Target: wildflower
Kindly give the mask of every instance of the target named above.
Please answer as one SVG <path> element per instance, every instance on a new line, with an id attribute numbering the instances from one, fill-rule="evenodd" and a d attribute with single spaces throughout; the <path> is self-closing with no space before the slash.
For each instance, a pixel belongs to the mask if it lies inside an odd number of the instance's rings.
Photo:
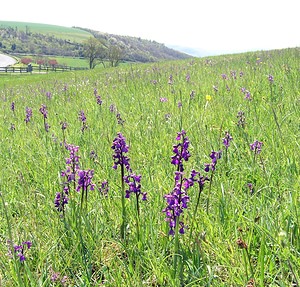
<path id="1" fill-rule="evenodd" d="M 245 96 L 244 99 L 247 100 L 251 101 L 252 100 L 251 95 L 251 94 L 248 90 L 247 91 L 245 87 L 243 87 L 242 86 L 241 91 Z"/>
<path id="2" fill-rule="evenodd" d="M 86 118 L 85 114 L 83 110 L 82 109 L 79 113 L 78 119 L 79 117 L 79 119 L 82 123 L 81 131 L 84 132 L 84 129 L 85 131 L 88 127 L 86 122 Z"/>
<path id="3" fill-rule="evenodd" d="M 125 167 L 127 171 L 131 172 L 130 163 L 129 164 L 130 159 L 125 155 L 127 154 L 129 150 L 129 146 L 126 144 L 126 140 L 124 136 L 119 132 L 116 137 L 113 141 L 113 143 L 111 147 L 114 151 L 113 157 L 114 163 L 113 168 L 116 169 L 120 166 L 121 172 L 121 189 L 122 195 L 121 193 L 122 214 L 121 235 L 122 239 L 125 239 L 126 215 L 125 199 L 126 193 L 125 195 L 124 176 L 125 176 L 124 171 Z M 139 232 L 137 232 L 138 238 L 139 236 Z M 138 226 L 137 224 L 137 228 L 138 230 Z M 138 207 L 137 210 L 139 210 Z M 138 206 L 138 201 L 137 204 Z"/>
<path id="4" fill-rule="evenodd" d="M 106 196 L 108 193 L 109 189 L 109 185 L 107 180 L 106 180 L 102 182 L 100 187 L 98 189 L 100 193 Z"/>
<path id="5" fill-rule="evenodd" d="M 15 102 L 12 102 L 11 104 L 11 108 L 12 112 L 15 112 Z"/>
<path id="6" fill-rule="evenodd" d="M 48 132 L 49 132 L 50 126 L 46 121 L 44 124 L 45 131 Z"/>
<path id="7" fill-rule="evenodd" d="M 29 123 L 32 117 L 32 109 L 28 107 L 26 107 L 26 116 L 25 121 L 27 125 L 28 121 Z"/>
<path id="8" fill-rule="evenodd" d="M 180 108 L 182 107 L 182 102 L 179 101 L 177 105 L 179 109 Z"/>
<path id="9" fill-rule="evenodd" d="M 23 241 L 21 245 L 13 245 L 13 249 L 15 253 L 16 253 L 19 258 L 20 262 L 24 262 L 26 259 L 25 254 L 24 256 L 25 252 L 25 251 L 30 249 L 32 245 L 32 242 L 30 241 L 25 241 L 24 243 Z"/>
<path id="10" fill-rule="evenodd" d="M 63 187 L 61 192 L 57 192 L 54 201 L 54 205 L 56 209 L 60 212 L 64 212 L 65 207 L 68 203 L 69 201 L 70 185 L 73 181 L 75 190 L 75 186 L 76 174 L 79 169 L 79 158 L 80 158 L 77 154 L 79 147 L 74 145 L 69 144 L 65 144 L 66 149 L 70 152 L 70 157 L 65 159 L 66 165 L 67 165 L 65 170 L 61 171 L 61 177 L 63 178 L 64 182 L 62 183 Z"/>
<path id="11" fill-rule="evenodd" d="M 79 146 L 71 145 L 73 144 L 68 144 L 66 147 L 66 148 L 70 153 L 70 157 L 68 158 L 66 158 L 66 164 L 71 165 L 74 170 L 79 168 L 79 158 L 81 157 L 76 154 L 78 152 L 79 148 Z"/>
<path id="12" fill-rule="evenodd" d="M 102 104 L 102 100 L 100 95 L 98 95 L 97 94 L 96 99 L 97 104 L 101 106 Z"/>
<path id="13" fill-rule="evenodd" d="M 44 127 L 46 132 L 50 132 L 49 131 L 50 126 L 46 121 L 48 114 L 47 108 L 46 105 L 42 104 L 39 110 L 43 116 L 44 118 Z"/>
<path id="14" fill-rule="evenodd" d="M 52 134 L 51 137 L 53 142 L 56 143 L 58 142 L 58 140 L 57 136 L 54 135 L 56 134 Z M 60 146 L 62 146 L 62 142 L 60 142 Z"/>
<path id="15" fill-rule="evenodd" d="M 66 170 L 65 170 L 61 172 L 61 176 L 66 178 L 66 183 L 71 183 L 69 182 L 75 181 L 75 177 L 76 173 L 79 168 L 79 160 L 80 156 L 77 155 L 77 153 L 79 149 L 79 147 L 74 145 L 68 144 L 70 145 L 66 145 L 66 149 L 69 150 L 70 154 L 70 157 L 65 159 L 65 161 L 67 165 Z"/>
<path id="16" fill-rule="evenodd" d="M 206 175 L 205 177 L 200 174 L 201 173 L 194 170 L 193 171 L 192 169 L 190 178 L 187 180 L 190 182 L 189 186 L 193 186 L 194 183 L 198 183 L 200 193 L 201 193 L 204 187 L 205 181 L 209 181 L 209 179 Z"/>
<path id="17" fill-rule="evenodd" d="M 94 95 L 96 99 L 96 101 L 98 105 L 102 105 L 102 100 L 100 94 L 99 96 L 96 88 L 94 88 Z"/>
<path id="18" fill-rule="evenodd" d="M 189 82 L 190 80 L 190 76 L 189 72 L 186 76 L 186 81 Z"/>
<path id="19" fill-rule="evenodd" d="M 124 177 L 124 181 L 128 184 L 128 189 L 124 192 L 126 192 L 125 198 L 130 198 L 130 194 L 132 193 L 136 194 L 137 198 L 142 194 L 142 200 L 147 200 L 147 193 L 144 192 L 143 194 L 141 191 L 141 185 L 140 183 L 141 179 L 141 175 L 130 174 L 130 175 Z"/>
<path id="20" fill-rule="evenodd" d="M 15 252 L 20 251 L 23 249 L 22 245 L 14 245 L 14 250 Z"/>
<path id="21" fill-rule="evenodd" d="M 15 124 L 11 123 L 10 129 L 11 131 L 15 130 Z"/>
<path id="22" fill-rule="evenodd" d="M 236 78 L 236 71 L 230 71 L 230 74 L 232 78 L 236 80 L 237 76 Z"/>
<path id="23" fill-rule="evenodd" d="M 254 192 L 254 188 L 252 183 L 247 183 L 247 186 L 250 192 L 250 194 L 253 194 Z"/>
<path id="24" fill-rule="evenodd" d="M 67 280 L 68 282 L 68 277 L 66 276 L 62 276 L 60 272 L 54 272 L 51 268 L 50 273 L 51 275 L 50 280 L 50 281 L 54 283 L 56 282 L 60 282 L 62 287 L 63 286 L 66 286 Z M 59 284 L 60 285 L 59 283 L 56 284 Z"/>
<path id="25" fill-rule="evenodd" d="M 55 282 L 59 280 L 60 274 L 59 272 L 53 272 L 53 275 L 52 273 L 50 280 L 52 281 L 50 282 Z"/>
<path id="26" fill-rule="evenodd" d="M 250 143 L 250 148 L 253 152 L 254 151 L 255 154 L 260 154 L 262 147 L 263 143 L 257 140 L 255 140 L 251 145 Z"/>
<path id="27" fill-rule="evenodd" d="M 213 98 L 209 95 L 206 95 L 206 101 L 211 101 L 212 99 Z"/>
<path id="28" fill-rule="evenodd" d="M 174 154 L 171 158 L 171 164 L 177 166 L 177 170 L 175 172 L 174 180 L 175 182 L 174 187 L 171 193 L 164 196 L 167 202 L 167 207 L 162 210 L 166 215 L 166 220 L 169 224 L 170 229 L 169 231 L 169 235 L 175 235 L 175 229 L 178 223 L 179 233 L 183 234 L 185 231 L 185 227 L 183 222 L 179 221 L 179 217 L 183 211 L 183 209 L 187 208 L 187 204 L 189 201 L 189 196 L 187 195 L 187 191 L 189 187 L 193 185 L 194 181 L 183 177 L 184 174 L 183 161 L 188 161 L 190 154 L 188 150 L 189 145 L 188 136 L 187 138 L 186 133 L 183 129 L 182 131 L 177 133 L 176 141 L 181 141 L 178 145 L 173 145 L 173 152 Z"/>
<path id="29" fill-rule="evenodd" d="M 30 249 L 32 245 L 32 242 L 30 241 L 24 241 L 26 242 L 22 242 L 22 244 L 27 246 L 28 249 Z"/>
<path id="30" fill-rule="evenodd" d="M 45 120 L 46 119 L 47 119 L 48 112 L 47 109 L 46 105 L 42 104 L 39 110 L 43 116 Z"/>
<path id="31" fill-rule="evenodd" d="M 166 114 L 165 115 L 165 119 L 166 121 L 170 120 L 172 116 L 171 115 L 170 113 Z"/>
<path id="32" fill-rule="evenodd" d="M 228 148 L 230 145 L 230 143 L 233 139 L 231 135 L 230 135 L 228 131 L 225 132 L 225 137 L 221 140 L 223 140 L 223 143 L 226 149 L 228 149 Z"/>
<path id="33" fill-rule="evenodd" d="M 163 97 L 161 97 L 160 100 L 160 102 L 167 102 L 169 100 L 167 98 Z"/>
<path id="34" fill-rule="evenodd" d="M 113 159 L 114 159 L 114 163 L 113 168 L 116 169 L 117 169 L 118 165 L 123 166 L 129 171 L 130 171 L 130 166 L 129 161 L 130 159 L 126 156 L 125 155 L 129 150 L 129 146 L 126 144 L 126 140 L 122 133 L 118 133 L 116 138 L 113 140 L 113 144 L 111 148 L 114 150 Z"/>
<path id="35" fill-rule="evenodd" d="M 63 286 L 67 286 L 64 284 L 66 284 L 68 280 L 68 275 L 67 277 L 66 275 L 62 277 L 61 281 L 60 281 Z"/>
<path id="36" fill-rule="evenodd" d="M 211 161 L 211 163 L 206 163 L 205 165 L 205 169 L 203 169 L 207 172 L 211 171 L 215 171 L 217 162 L 221 157 L 222 151 L 217 151 L 219 152 L 213 151 L 212 151 L 210 155 Z"/>
<path id="37" fill-rule="evenodd" d="M 112 113 L 116 112 L 116 106 L 113 104 L 111 104 L 109 108 L 110 112 L 112 112 Z"/>
<path id="38" fill-rule="evenodd" d="M 237 125 L 242 127 L 243 128 L 244 128 L 246 123 L 245 118 L 244 112 L 243 111 L 239 111 L 237 114 L 237 116 L 238 120 Z"/>
<path id="39" fill-rule="evenodd" d="M 67 205 L 69 201 L 68 195 L 69 193 L 69 186 L 67 185 L 65 185 L 62 192 L 57 192 L 54 201 L 54 205 L 58 212 L 64 211 L 66 203 Z"/>
<path id="40" fill-rule="evenodd" d="M 66 130 L 68 125 L 67 122 L 61 121 L 60 123 L 63 135 L 63 143 L 66 143 L 65 136 L 65 130 Z"/>
<path id="41" fill-rule="evenodd" d="M 221 74 L 222 79 L 225 80 L 227 79 L 227 75 L 223 73 L 224 74 Z"/>
<path id="42" fill-rule="evenodd" d="M 92 183 L 92 179 L 94 174 L 94 171 L 92 170 L 78 170 L 78 178 L 76 190 L 77 191 L 79 192 L 81 190 L 87 191 L 89 188 L 91 191 L 95 189 L 95 184 Z"/>
<path id="43" fill-rule="evenodd" d="M 84 200 L 87 208 L 87 204 L 88 192 L 89 190 L 92 191 L 95 189 L 95 185 L 92 181 L 94 173 L 94 171 L 89 169 L 90 170 L 78 170 L 78 174 L 77 172 L 78 177 L 76 191 L 79 192 L 81 191 L 81 210 L 83 207 Z"/>
<path id="44" fill-rule="evenodd" d="M 79 113 L 79 117 L 78 115 L 79 120 L 80 120 L 84 123 L 86 123 L 86 118 L 85 114 L 83 110 L 82 109 Z"/>
<path id="45" fill-rule="evenodd" d="M 116 114 L 117 122 L 117 123 L 123 126 L 123 125 L 125 122 L 126 121 L 122 119 L 120 113 L 118 113 Z"/>
<path id="46" fill-rule="evenodd" d="M 94 161 L 96 161 L 98 157 L 97 153 L 93 150 L 92 150 L 89 155 L 90 156 L 90 160 L 91 159 Z"/>
<path id="47" fill-rule="evenodd" d="M 49 100 L 53 97 L 52 96 L 51 92 L 46 92 L 46 96 Z"/>
<path id="48" fill-rule="evenodd" d="M 20 262 L 22 262 L 26 260 L 26 259 L 23 253 L 18 253 L 17 255 L 19 258 Z"/>
<path id="49" fill-rule="evenodd" d="M 168 84 L 171 85 L 173 84 L 173 77 L 171 74 L 169 77 Z"/>
<path id="50" fill-rule="evenodd" d="M 67 122 L 64 122 L 62 121 L 60 122 L 61 128 L 63 131 L 66 130 L 67 126 L 68 126 Z"/>
<path id="51" fill-rule="evenodd" d="M 273 85 L 274 79 L 274 78 L 271 74 L 270 76 L 269 74 L 268 79 L 271 85 L 272 83 Z"/>
<path id="52" fill-rule="evenodd" d="M 94 88 L 94 96 L 97 96 L 98 94 L 97 88 Z"/>
<path id="53" fill-rule="evenodd" d="M 182 140 L 182 142 L 176 145 L 173 145 L 173 153 L 176 154 L 172 156 L 171 159 L 171 164 L 178 166 L 178 171 L 184 172 L 183 171 L 183 161 L 188 161 L 190 154 L 188 150 L 189 144 L 189 142 L 188 137 L 184 136 L 186 135 L 186 133 L 183 129 L 182 131 L 177 133 L 176 141 Z"/>
<path id="54" fill-rule="evenodd" d="M 178 223 L 180 227 L 179 232 L 183 235 L 185 231 L 184 229 L 185 227 L 182 221 L 179 221 L 179 217 L 183 212 L 183 210 L 187 208 L 187 204 L 189 201 L 189 197 L 187 194 L 187 189 L 192 185 L 186 184 L 184 189 L 183 187 L 184 183 L 187 182 L 187 179 L 183 179 L 183 173 L 178 171 L 175 174 L 175 184 L 173 189 L 171 193 L 164 196 L 167 202 L 167 207 L 161 211 L 166 214 L 166 221 L 169 222 L 169 228 L 170 226 L 169 235 L 175 235 L 174 229 Z"/>
<path id="55" fill-rule="evenodd" d="M 190 98 L 191 100 L 195 98 L 195 92 L 193 89 L 190 94 Z"/>
<path id="56" fill-rule="evenodd" d="M 252 94 L 248 91 L 246 91 L 245 96 L 244 100 L 245 99 L 248 100 L 252 100 L 251 95 Z"/>

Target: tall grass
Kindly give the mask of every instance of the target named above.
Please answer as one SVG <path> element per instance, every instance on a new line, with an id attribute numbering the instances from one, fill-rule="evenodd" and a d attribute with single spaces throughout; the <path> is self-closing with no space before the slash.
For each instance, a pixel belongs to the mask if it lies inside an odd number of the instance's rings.
<path id="1" fill-rule="evenodd" d="M 299 48 L 180 61 L 119 67 L 114 69 L 39 76 L 26 77 L 26 81 L 10 81 L 1 87 L 0 143 L 1 148 L 0 159 L 1 175 L 0 179 L 1 205 L 0 285 L 7 286 L 129 286 L 298 286 L 300 281 L 299 191 L 300 187 L 299 164 L 299 119 L 300 115 L 299 72 Z M 169 236 L 169 226 L 162 211 L 167 205 L 164 196 L 174 189 L 174 168 L 171 164 L 172 149 L 177 135 L 183 128 L 190 141 L 189 151 L 191 156 L 185 164 L 186 178 L 193 168 L 211 180 L 205 183 L 200 197 L 197 185 L 191 186 L 187 191 L 189 198 L 188 207 L 181 216 L 186 227 L 185 235 Z M 63 213 L 55 208 L 54 201 L 57 192 L 61 192 L 64 180 L 61 173 L 66 167 L 66 159 L 70 156 L 66 144 L 78 146 L 80 170 L 94 170 L 92 181 L 96 189 L 87 191 L 86 207 L 81 208 L 81 195 L 72 184 L 68 202 Z M 141 174 L 141 192 L 147 192 L 147 201 L 140 202 L 138 220 L 135 197 L 126 198 L 122 207 L 122 183 L 119 172 L 113 170 L 112 143 L 119 131 L 124 135 L 129 146 L 130 165 L 135 174 Z M 205 171 L 205 165 L 211 162 L 211 151 L 223 151 L 214 171 Z M 14 247 L 28 241 L 32 242 L 31 248 L 21 250 L 26 258 L 23 262 Z M 43 116 L 39 111 L 42 104 L 48 109 L 47 122 L 50 126 L 47 133 Z M 226 151 L 222 141 L 228 130 L 233 139 Z M 120 232 L 122 222 L 122 208 L 126 208 L 125 237 Z M 263 143 L 259 154 L 249 146 L 256 140 Z M 28 124 L 24 121 L 26 107 L 32 108 L 33 114 Z M 102 181 L 108 181 L 109 190 L 107 194 L 100 189 Z M 79 115 L 84 110 L 87 128 L 83 128 Z M 242 126 L 237 115 L 242 111 L 245 118 Z M 102 104 L 97 103 L 96 95 L 101 96 Z M 242 87 L 252 95 L 247 98 Z M 62 129 L 62 122 L 68 123 L 66 129 Z M 174 264 L 174 255 L 179 263 Z"/>

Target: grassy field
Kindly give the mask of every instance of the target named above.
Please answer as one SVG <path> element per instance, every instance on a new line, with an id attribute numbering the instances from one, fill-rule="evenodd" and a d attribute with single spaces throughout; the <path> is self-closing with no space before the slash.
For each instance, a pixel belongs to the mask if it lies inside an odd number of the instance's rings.
<path id="1" fill-rule="evenodd" d="M 84 31 L 80 29 L 70 27 L 66 27 L 54 25 L 46 24 L 34 23 L 20 22 L 4 21 L 0 21 L 0 28 L 3 27 L 9 27 L 16 28 L 20 31 L 28 31 L 34 33 L 49 34 L 61 39 L 65 39 L 69 40 L 73 42 L 78 42 L 80 43 L 92 36 L 89 32 Z"/>
<path id="2" fill-rule="evenodd" d="M 46 62 L 47 59 L 56 60 L 59 66 L 79 67 L 89 68 L 88 60 L 83 58 L 70 57 L 50 56 L 45 56 L 44 58 Z M 19 66 L 28 66 L 26 65 L 21 63 L 21 59 L 24 58 L 31 58 L 33 61 L 33 65 L 37 65 L 34 63 L 35 56 L 27 55 L 25 55 L 20 58 L 15 57 L 19 62 L 12 66 L 18 67 Z M 99 66 L 101 65 L 102 67 L 101 63 Z"/>
<path id="3" fill-rule="evenodd" d="M 1 111 L 0 119 L 1 145 L 0 210 L 2 218 L 0 225 L 0 286 L 227 286 L 300 286 L 300 234 L 299 230 L 300 178 L 300 130 L 299 49 L 281 50 L 140 65 L 127 65 L 117 68 L 11 78 L 0 87 Z"/>

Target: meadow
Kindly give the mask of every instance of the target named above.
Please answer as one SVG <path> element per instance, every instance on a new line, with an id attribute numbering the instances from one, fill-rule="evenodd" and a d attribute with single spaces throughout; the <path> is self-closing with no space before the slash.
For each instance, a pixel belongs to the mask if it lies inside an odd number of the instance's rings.
<path id="1" fill-rule="evenodd" d="M 2 219 L 0 225 L 0 286 L 234 286 L 300 286 L 300 234 L 299 230 L 300 176 L 299 168 L 300 132 L 299 48 L 291 49 L 255 52 L 233 55 L 117 67 L 97 70 L 10 77 L 0 88 L 1 113 L 0 118 L 1 145 L 0 210 Z"/>
<path id="2" fill-rule="evenodd" d="M 89 68 L 87 59 L 82 58 L 53 56 L 49 57 L 47 57 L 41 58 L 46 62 L 50 60 L 56 60 L 58 66 L 64 66 L 80 68 Z M 26 63 L 22 63 L 22 59 L 31 59 L 33 63 L 32 65 L 38 67 L 38 65 L 34 63 L 36 58 L 35 56 L 27 55 L 24 57 L 16 57 L 15 55 L 15 59 L 19 62 L 12 66 L 17 67 L 27 67 L 27 65 Z M 98 65 L 99 66 L 95 66 L 98 68 L 102 66 Z"/>

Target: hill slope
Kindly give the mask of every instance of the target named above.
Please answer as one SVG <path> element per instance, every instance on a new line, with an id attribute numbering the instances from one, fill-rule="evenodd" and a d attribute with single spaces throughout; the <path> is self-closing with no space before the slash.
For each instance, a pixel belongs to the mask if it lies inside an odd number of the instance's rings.
<path id="1" fill-rule="evenodd" d="M 145 62 L 150 62 L 162 60 L 169 60 L 182 59 L 192 57 L 188 55 L 169 48 L 162 44 L 156 42 L 128 36 L 122 36 L 100 32 L 78 27 L 71 28 L 53 25 L 19 22 L 0 21 L 0 51 L 7 53 L 34 54 L 65 56 L 80 57 L 84 57 L 83 45 L 84 41 L 91 37 L 95 37 L 99 39 L 106 45 L 116 45 L 123 49 L 123 56 L 122 60 L 128 61 Z"/>
<path id="2" fill-rule="evenodd" d="M 42 34 L 50 36 L 53 36 L 57 38 L 80 43 L 82 42 L 91 36 L 91 33 L 88 32 L 81 29 L 74 28 L 55 25 L 45 24 L 34 23 L 22 22 L 0 21 L 0 29 L 6 28 L 11 31 L 18 31 L 22 34 L 30 35 L 35 34 Z"/>
<path id="3" fill-rule="evenodd" d="M 106 33 L 86 29 L 84 30 L 92 33 L 94 37 L 98 39 L 107 46 L 110 44 L 116 45 L 122 48 L 123 52 L 123 60 L 128 61 L 149 62 L 158 61 L 164 59 L 172 60 L 185 59 L 192 56 L 186 54 L 167 47 L 163 44 L 154 41 L 142 39 L 138 37 L 124 36 Z"/>

